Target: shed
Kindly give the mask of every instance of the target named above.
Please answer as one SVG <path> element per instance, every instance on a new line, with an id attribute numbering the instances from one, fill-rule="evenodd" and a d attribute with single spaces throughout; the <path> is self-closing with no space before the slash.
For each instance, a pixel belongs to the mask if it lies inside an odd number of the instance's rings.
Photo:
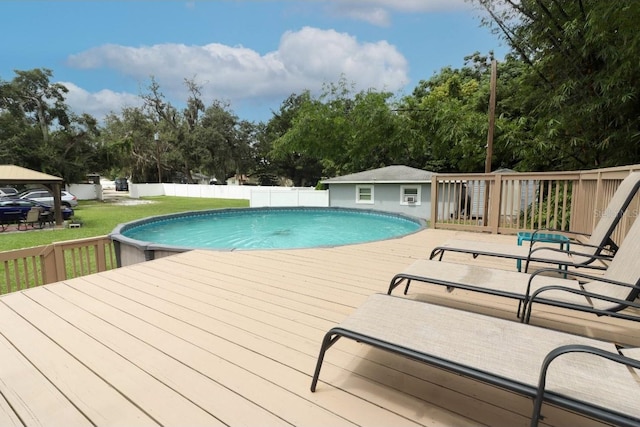
<path id="1" fill-rule="evenodd" d="M 330 206 L 351 208 L 372 209 L 395 213 L 405 214 L 429 220 L 431 211 L 431 180 L 432 172 L 401 165 L 393 165 L 385 167 L 341 176 L 323 180 L 322 183 L 328 186 Z"/>
<path id="2" fill-rule="evenodd" d="M 52 191 L 54 199 L 54 204 L 55 220 L 57 225 L 61 225 L 63 221 L 61 207 L 61 193 L 63 178 L 58 177 L 29 169 L 14 165 L 0 165 L 0 184 L 39 184 L 48 188 Z"/>

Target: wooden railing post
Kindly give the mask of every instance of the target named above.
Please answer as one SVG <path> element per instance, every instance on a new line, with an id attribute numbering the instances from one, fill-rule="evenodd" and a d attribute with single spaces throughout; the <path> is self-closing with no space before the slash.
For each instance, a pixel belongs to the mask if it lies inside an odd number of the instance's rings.
<path id="1" fill-rule="evenodd" d="M 438 208 L 440 201 L 438 200 L 439 194 L 438 188 L 439 182 L 437 175 L 433 174 L 431 180 L 431 212 L 430 214 L 431 228 L 436 229 L 438 224 Z"/>
<path id="2" fill-rule="evenodd" d="M 95 246 L 95 254 L 97 265 L 97 272 L 106 271 L 106 264 L 105 243 L 103 242 L 97 242 Z"/>
<path id="3" fill-rule="evenodd" d="M 498 232 L 500 217 L 500 210 L 502 198 L 502 178 L 501 174 L 494 174 L 492 184 L 490 185 L 489 198 L 485 206 L 488 206 L 488 210 L 485 210 L 485 215 L 489 220 L 487 224 L 491 233 L 497 234 Z"/>
<path id="4" fill-rule="evenodd" d="M 56 281 L 61 281 L 67 278 L 66 272 L 66 268 L 64 256 L 64 247 L 55 243 L 53 246 L 54 258 L 56 274 Z"/>
<path id="5" fill-rule="evenodd" d="M 604 209 L 603 200 L 603 181 L 601 171 L 597 175 L 597 181 L 595 199 L 595 203 L 594 207 L 596 212 L 600 212 Z M 594 213 L 591 217 L 591 221 L 590 228 L 593 229 L 597 223 L 598 219 L 597 217 L 598 215 Z"/>
<path id="6" fill-rule="evenodd" d="M 42 275 L 44 284 L 51 283 L 58 281 L 58 278 L 55 255 L 56 256 L 53 245 L 46 245 L 43 249 L 40 255 L 41 259 L 41 263 Z"/>

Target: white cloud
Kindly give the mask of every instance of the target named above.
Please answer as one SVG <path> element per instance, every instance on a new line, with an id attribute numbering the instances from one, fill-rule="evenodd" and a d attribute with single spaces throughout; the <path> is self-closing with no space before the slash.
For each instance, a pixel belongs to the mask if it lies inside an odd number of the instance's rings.
<path id="1" fill-rule="evenodd" d="M 468 2 L 464 0 L 327 0 L 329 7 L 329 12 L 334 15 L 345 16 L 357 20 L 361 20 L 377 26 L 387 26 L 391 25 L 391 12 L 412 13 L 423 13 L 439 11 L 448 11 L 468 9 L 472 9 L 472 5 Z"/>
<path id="2" fill-rule="evenodd" d="M 232 101 L 232 109 L 239 103 L 249 103 L 261 100 L 281 101 L 293 93 L 300 93 L 307 89 L 317 94 L 324 83 L 336 82 L 343 76 L 359 90 L 371 89 L 397 91 L 408 83 L 408 63 L 395 47 L 384 41 L 373 43 L 362 43 L 351 35 L 334 31 L 306 27 L 298 31 L 289 31 L 282 36 L 277 50 L 263 55 L 242 46 L 233 47 L 215 43 L 202 46 L 170 44 L 136 47 L 116 45 L 104 45 L 70 56 L 67 62 L 73 67 L 84 69 L 111 69 L 138 81 L 148 81 L 151 75 L 159 83 L 162 91 L 169 99 L 184 102 L 187 98 L 184 78 L 193 78 L 204 87 L 202 91 L 206 104 L 215 99 Z M 136 95 L 117 93 L 105 90 L 92 95 L 75 86 L 72 94 L 70 84 L 68 102 L 88 103 L 83 107 L 88 113 L 91 108 L 99 109 L 100 105 L 119 112 L 118 99 L 131 105 Z"/>
<path id="3" fill-rule="evenodd" d="M 91 115 L 101 121 L 109 112 L 120 113 L 123 107 L 130 106 L 128 107 L 141 106 L 141 99 L 136 95 L 122 92 L 118 93 L 107 89 L 101 90 L 95 93 L 91 93 L 70 82 L 57 82 L 64 85 L 68 90 L 66 97 L 66 102 L 77 114 L 86 113 Z"/>
<path id="4" fill-rule="evenodd" d="M 406 12 L 424 12 L 448 10 L 458 10 L 466 8 L 470 8 L 469 2 L 465 0 L 330 0 L 330 1 L 341 4 L 354 6 L 363 5 L 370 5 L 374 7 L 381 7 L 395 11 Z"/>

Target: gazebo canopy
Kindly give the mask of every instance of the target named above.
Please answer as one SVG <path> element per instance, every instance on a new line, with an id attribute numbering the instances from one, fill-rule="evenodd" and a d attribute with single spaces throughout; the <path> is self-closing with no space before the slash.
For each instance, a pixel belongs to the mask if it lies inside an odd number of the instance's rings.
<path id="1" fill-rule="evenodd" d="M 50 188 L 53 194 L 54 202 L 54 212 L 56 224 L 58 225 L 62 224 L 61 199 L 61 186 L 63 182 L 63 178 L 47 174 L 18 166 L 14 165 L 0 165 L 0 184 L 41 184 Z"/>
<path id="2" fill-rule="evenodd" d="M 60 184 L 63 182 L 63 178 L 47 174 L 29 169 L 14 165 L 0 165 L 0 183 L 5 184 L 51 184 L 55 183 Z"/>

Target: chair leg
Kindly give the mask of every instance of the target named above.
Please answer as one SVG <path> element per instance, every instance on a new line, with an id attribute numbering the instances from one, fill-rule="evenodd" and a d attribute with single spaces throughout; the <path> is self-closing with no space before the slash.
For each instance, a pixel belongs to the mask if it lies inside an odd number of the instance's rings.
<path id="1" fill-rule="evenodd" d="M 411 283 L 411 279 L 407 279 L 406 285 L 404 291 L 404 295 L 407 295 L 408 293 L 409 288 Z"/>
<path id="2" fill-rule="evenodd" d="M 523 300 L 519 300 L 518 305 L 517 314 L 517 318 L 519 318 L 521 322 L 521 323 L 525 323 L 525 315 L 528 303 L 528 301 L 526 298 Z"/>
<path id="3" fill-rule="evenodd" d="M 404 281 L 407 280 L 399 275 L 397 275 L 392 278 L 387 293 L 389 295 L 391 295 L 392 291 Z"/>
<path id="4" fill-rule="evenodd" d="M 336 335 L 334 331 L 330 329 L 330 331 L 326 333 L 322 343 L 316 366 L 310 390 L 313 392 L 315 392 L 318 380 L 324 357 L 326 352 L 342 335 Z"/>
<path id="5" fill-rule="evenodd" d="M 444 251 L 444 249 L 439 249 L 437 248 L 433 250 L 432 251 L 429 258 L 431 260 L 438 256 L 439 256 L 438 261 L 441 261 L 443 257 Z"/>

